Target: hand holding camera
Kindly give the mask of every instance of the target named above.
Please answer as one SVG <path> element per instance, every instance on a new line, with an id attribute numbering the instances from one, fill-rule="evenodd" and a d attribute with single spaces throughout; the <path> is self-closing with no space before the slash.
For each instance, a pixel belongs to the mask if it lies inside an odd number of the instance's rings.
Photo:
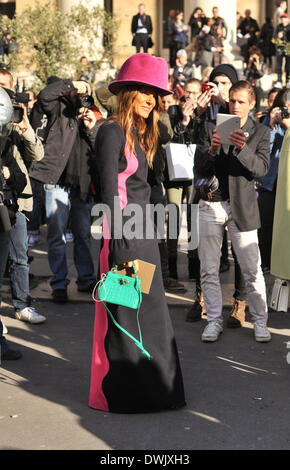
<path id="1" fill-rule="evenodd" d="M 91 89 L 90 84 L 84 81 L 73 81 L 72 83 L 73 85 L 76 89 L 78 94 L 82 94 L 86 95 L 87 94 L 91 95 Z"/>
<path id="2" fill-rule="evenodd" d="M 27 113 L 27 109 L 25 105 L 23 103 L 19 103 L 18 106 L 18 107 L 22 109 L 22 119 L 19 123 L 19 121 L 13 122 L 13 124 L 19 127 L 22 132 L 25 132 L 30 126 L 30 124 Z"/>
<path id="3" fill-rule="evenodd" d="M 202 86 L 202 92 L 200 96 L 198 97 L 197 102 L 197 112 L 198 116 L 199 116 L 205 112 L 211 100 L 211 86 L 207 83 L 203 83 Z"/>
<path id="4" fill-rule="evenodd" d="M 191 98 L 187 98 L 184 105 L 182 110 L 183 114 L 183 118 L 182 123 L 183 125 L 187 126 L 190 120 L 190 119 L 193 115 L 194 110 L 194 106 L 193 102 Z"/>
<path id="5" fill-rule="evenodd" d="M 290 119 L 289 110 L 287 106 L 283 106 L 285 107 L 277 107 L 273 108 L 270 114 L 270 123 L 269 123 L 271 128 L 275 128 L 274 127 L 276 123 L 283 125 L 287 130 L 290 126 Z"/>

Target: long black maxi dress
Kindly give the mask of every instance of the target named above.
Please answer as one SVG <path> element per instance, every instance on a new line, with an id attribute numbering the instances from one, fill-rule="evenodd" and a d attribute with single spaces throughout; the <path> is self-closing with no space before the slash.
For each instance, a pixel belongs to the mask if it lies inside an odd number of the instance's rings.
<path id="1" fill-rule="evenodd" d="M 135 155 L 128 150 L 122 128 L 115 122 L 106 121 L 101 127 L 97 135 L 95 154 L 100 184 L 102 203 L 109 207 L 111 215 L 111 226 L 105 221 L 103 225 L 103 245 L 100 256 L 100 273 L 106 273 L 112 266 L 136 259 L 140 259 L 156 265 L 154 276 L 149 294 L 143 294 L 139 320 L 144 346 L 153 357 L 149 360 L 137 347 L 132 340 L 115 326 L 102 303 L 96 301 L 89 406 L 96 409 L 121 413 L 139 413 L 178 408 L 185 405 L 183 381 L 173 329 L 165 297 L 160 265 L 160 257 L 156 238 L 145 239 L 144 235 L 151 221 L 146 218 L 146 204 L 149 204 L 150 188 L 147 182 L 148 165 L 145 155 L 135 138 Z M 135 310 L 121 306 L 107 304 L 119 324 L 135 337 L 139 337 Z M 123 211 L 129 204 L 137 204 L 139 217 L 134 217 L 134 229 L 143 235 L 132 240 L 120 235 L 120 229 L 130 222 L 130 216 Z M 121 211 L 123 216 L 122 221 L 115 215 Z"/>

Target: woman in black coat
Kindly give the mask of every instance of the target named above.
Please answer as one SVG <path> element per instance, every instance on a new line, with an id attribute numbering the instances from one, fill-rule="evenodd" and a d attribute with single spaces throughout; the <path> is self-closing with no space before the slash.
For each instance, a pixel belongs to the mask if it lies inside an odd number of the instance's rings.
<path id="1" fill-rule="evenodd" d="M 108 209 L 103 224 L 104 241 L 100 256 L 100 273 L 105 273 L 115 265 L 125 270 L 133 264 L 138 268 L 139 259 L 156 266 L 149 294 L 142 294 L 142 302 L 139 314 L 139 328 L 136 310 L 116 304 L 96 302 L 96 309 L 89 406 L 96 409 L 122 413 L 136 413 L 178 408 L 185 405 L 183 383 L 174 334 L 165 297 L 160 264 L 160 256 L 156 238 L 151 236 L 153 227 L 151 218 L 147 212 L 151 191 L 148 182 L 148 167 L 152 166 L 158 143 L 157 125 L 162 105 L 160 96 L 168 94 L 168 67 L 165 60 L 145 53 L 138 53 L 128 59 L 121 68 L 116 80 L 109 85 L 110 91 L 118 96 L 118 106 L 116 114 L 101 126 L 97 135 L 95 152 L 100 184 L 102 205 Z M 148 359 L 128 336 L 118 328 L 107 313 L 107 307 L 118 323 L 136 338 L 142 332 L 143 344 L 152 357 Z M 136 215 L 134 219 L 135 233 L 126 230 L 130 221 L 128 206 L 133 207 Z"/>
<path id="2" fill-rule="evenodd" d="M 274 28 L 271 21 L 271 18 L 267 17 L 265 23 L 262 27 L 260 35 L 259 44 L 258 44 L 264 59 L 264 65 L 268 66 L 267 65 L 268 62 L 269 64 L 269 68 L 272 68 L 272 58 L 275 54 L 275 46 L 272 42 L 272 40 L 274 32 Z"/>

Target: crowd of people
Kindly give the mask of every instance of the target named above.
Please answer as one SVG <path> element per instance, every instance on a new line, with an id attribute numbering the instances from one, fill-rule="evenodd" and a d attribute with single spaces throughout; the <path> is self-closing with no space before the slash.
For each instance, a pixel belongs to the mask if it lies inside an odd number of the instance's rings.
<path id="1" fill-rule="evenodd" d="M 152 33 L 152 22 L 141 3 L 138 14 L 132 20 L 133 43 L 137 50 L 122 66 L 115 80 L 107 86 L 93 88 L 90 83 L 94 73 L 85 57 L 80 58 L 83 65 L 82 75 L 76 79 L 51 76 L 37 97 L 29 89 L 25 94 L 15 93 L 13 75 L 5 68 L 0 68 L 0 143 L 1 147 L 0 200 L 0 279 L 9 275 L 12 302 L 17 320 L 38 324 L 45 322 L 46 317 L 35 309 L 30 294 L 28 249 L 39 242 L 41 224 L 46 224 L 48 262 L 52 273 L 50 281 L 52 300 L 58 303 L 69 302 L 67 288 L 69 283 L 66 256 L 67 237 L 72 234 L 78 291 L 93 293 L 102 274 L 108 272 L 114 265 L 127 269 L 142 260 L 155 265 L 156 269 L 149 294 L 143 296 L 141 311 L 143 341 L 153 354 L 153 360 L 141 359 L 135 344 L 122 335 L 108 317 L 103 304 L 96 304 L 90 399 L 91 408 L 121 412 L 138 412 L 178 408 L 185 404 L 182 376 L 172 327 L 163 290 L 178 293 L 187 291 L 178 274 L 178 244 L 181 203 L 186 203 L 188 235 L 192 232 L 192 206 L 199 205 L 199 248 L 188 249 L 188 278 L 195 282 L 194 303 L 185 316 L 186 322 L 197 322 L 207 315 L 207 324 L 201 336 L 203 343 L 216 341 L 223 330 L 222 295 L 219 273 L 229 269 L 228 237 L 234 259 L 234 280 L 233 307 L 225 325 L 230 328 L 243 327 L 247 304 L 254 327 L 254 339 L 259 342 L 268 342 L 272 338 L 267 326 L 268 308 L 264 275 L 273 269 L 274 276 L 290 280 L 289 238 L 279 236 L 279 220 L 289 225 L 289 211 L 282 188 L 289 185 L 285 168 L 289 168 L 290 89 L 286 85 L 289 80 L 288 55 L 286 62 L 285 87 L 281 83 L 269 91 L 267 111 L 260 112 L 261 95 L 257 83 L 263 66 L 274 55 L 260 45 L 270 30 L 279 38 L 282 31 L 288 41 L 288 15 L 282 10 L 275 32 L 269 20 L 261 30 L 247 9 L 238 26 L 238 34 L 247 39 L 244 80 L 223 55 L 223 41 L 227 36 L 227 24 L 214 6 L 212 18 L 206 18 L 201 8 L 196 8 L 185 26 L 182 12 L 170 12 L 168 31 L 170 54 L 169 63 L 148 53 L 148 38 Z M 172 180 L 169 175 L 165 144 L 196 145 L 193 179 Z M 117 238 L 114 214 L 119 206 L 121 214 L 129 203 L 138 204 L 143 215 L 135 220 L 143 235 L 132 239 L 123 233 Z M 146 237 L 149 222 L 145 215 L 148 203 L 154 206 L 174 207 L 178 217 L 170 219 L 170 210 L 163 236 L 153 240 Z M 110 224 L 103 218 L 103 239 L 93 241 L 98 247 L 99 259 L 93 260 L 91 252 L 92 208 L 98 203 L 107 205 L 113 217 Z M 220 137 L 216 124 L 217 115 L 223 113 L 240 117 L 240 127 L 232 131 L 226 144 Z M 22 352 L 10 348 L 5 336 L 5 327 L 0 319 L 1 360 L 19 359 Z M 128 307 L 111 305 L 118 321 L 134 332 L 137 327 L 132 314 L 128 315 Z M 188 34 L 195 49 L 195 60 L 188 60 Z M 194 76 L 196 64 L 204 64 L 202 81 Z M 284 46 L 278 43 L 276 47 L 277 57 Z M 123 228 L 129 216 L 124 215 L 120 222 Z M 283 174 L 280 174 L 280 156 L 283 156 Z"/>
<path id="2" fill-rule="evenodd" d="M 212 16 L 207 17 L 201 7 L 196 7 L 190 17 L 188 24 L 184 24 L 183 12 L 170 9 L 167 25 L 168 45 L 170 52 L 169 65 L 177 71 L 177 66 L 180 70 L 181 81 L 186 77 L 188 72 L 182 73 L 182 64 L 176 63 L 180 57 L 186 57 L 187 70 L 190 68 L 201 67 L 203 73 L 207 67 L 214 67 L 220 64 L 229 62 L 225 45 L 228 34 L 228 29 L 225 19 L 220 16 L 218 7 L 213 7 Z M 286 43 L 290 41 L 290 31 L 289 18 L 286 11 L 287 1 L 280 1 L 278 6 L 274 25 L 272 19 L 267 17 L 264 24 L 260 27 L 255 19 L 251 17 L 251 10 L 247 9 L 243 18 L 237 11 L 237 42 L 240 46 L 247 80 L 256 86 L 257 81 L 266 71 L 273 72 L 273 57 L 276 57 L 278 78 L 277 86 L 281 87 L 283 70 L 286 75 L 286 81 L 289 81 L 289 57 L 285 50 Z"/>

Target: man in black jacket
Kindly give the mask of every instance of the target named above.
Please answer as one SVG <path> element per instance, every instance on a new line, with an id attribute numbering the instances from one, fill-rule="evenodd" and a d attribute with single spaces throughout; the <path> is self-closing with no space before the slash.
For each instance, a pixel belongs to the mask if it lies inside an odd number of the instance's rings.
<path id="1" fill-rule="evenodd" d="M 287 13 L 284 13 L 281 17 L 281 23 L 277 27 L 275 31 L 274 37 L 280 41 L 280 45 L 277 45 L 276 49 L 277 67 L 278 82 L 276 84 L 277 87 L 282 87 L 282 80 L 283 60 L 285 60 L 285 65 L 284 65 L 286 85 L 290 78 L 290 59 L 289 55 L 287 55 L 285 50 L 286 46 L 290 41 L 290 30 L 289 17 Z"/>
<path id="2" fill-rule="evenodd" d="M 92 291 L 96 281 L 95 271 L 90 249 L 91 210 L 94 202 L 91 191 L 91 182 L 90 165 L 96 132 L 95 125 L 97 119 L 92 108 L 81 108 L 80 96 L 87 98 L 91 91 L 88 83 L 79 81 L 75 82 L 67 79 L 55 81 L 44 88 L 37 97 L 48 119 L 45 141 L 45 154 L 43 160 L 32 164 L 30 171 L 31 178 L 44 183 L 46 210 L 48 225 L 47 231 L 48 259 L 53 276 L 50 282 L 54 301 L 64 303 L 67 299 L 67 286 L 70 282 L 67 278 L 66 247 L 65 235 L 70 214 L 74 241 L 74 260 L 78 275 L 77 283 L 79 291 Z"/>
<path id="3" fill-rule="evenodd" d="M 131 31 L 133 35 L 133 40 L 132 45 L 136 46 L 136 53 L 139 53 L 142 46 L 145 53 L 146 53 L 148 49 L 148 41 L 151 36 L 153 30 L 152 25 L 151 17 L 145 13 L 145 5 L 141 2 L 138 7 L 139 13 L 133 16 L 131 24 Z"/>
<path id="4" fill-rule="evenodd" d="M 252 86 L 247 81 L 238 81 L 230 90 L 229 110 L 230 114 L 238 115 L 241 119 L 241 127 L 230 134 L 231 145 L 223 144 L 214 123 L 209 121 L 205 123 L 204 134 L 195 154 L 195 169 L 200 176 L 207 177 L 216 176 L 219 182 L 219 189 L 209 195 L 208 199 L 204 194 L 200 202 L 200 240 L 198 249 L 201 266 L 201 285 L 205 303 L 208 323 L 202 335 L 202 340 L 207 342 L 216 341 L 223 329 L 222 322 L 222 299 L 219 276 L 220 251 L 222 243 L 224 228 L 227 226 L 234 250 L 241 268 L 247 290 L 249 309 L 254 322 L 255 341 L 264 342 L 270 341 L 271 336 L 267 328 L 267 307 L 265 283 L 261 268 L 261 264 L 257 233 L 260 223 L 259 212 L 255 187 L 255 179 L 264 176 L 269 169 L 270 137 L 269 129 L 249 118 L 249 113 L 255 104 L 255 94 Z"/>

